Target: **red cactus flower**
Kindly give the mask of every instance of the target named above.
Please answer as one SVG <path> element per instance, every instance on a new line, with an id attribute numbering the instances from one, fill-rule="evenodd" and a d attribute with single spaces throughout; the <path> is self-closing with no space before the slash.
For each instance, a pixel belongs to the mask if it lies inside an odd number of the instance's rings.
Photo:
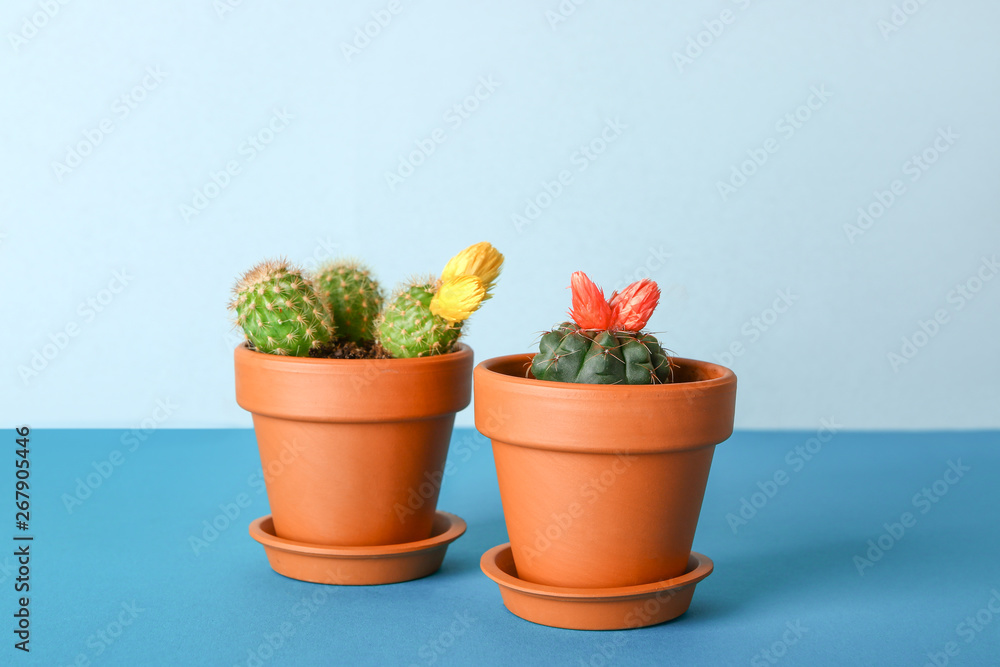
<path id="1" fill-rule="evenodd" d="M 660 290 L 655 282 L 647 278 L 633 283 L 620 292 L 615 292 L 610 299 L 610 304 L 612 315 L 611 328 L 615 330 L 628 331 L 640 331 L 646 324 L 658 304 L 660 297 Z"/>
<path id="2" fill-rule="evenodd" d="M 612 310 L 601 289 L 588 278 L 585 273 L 578 271 L 573 274 L 571 279 L 572 299 L 572 307 L 568 314 L 581 329 L 589 329 L 606 330 L 610 328 L 612 321 Z"/>

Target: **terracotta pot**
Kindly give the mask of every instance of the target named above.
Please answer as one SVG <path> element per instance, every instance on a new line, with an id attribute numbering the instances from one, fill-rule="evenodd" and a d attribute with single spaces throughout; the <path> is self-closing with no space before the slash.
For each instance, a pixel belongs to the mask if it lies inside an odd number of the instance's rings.
<path id="1" fill-rule="evenodd" d="M 473 351 L 463 344 L 453 353 L 424 358 L 377 360 L 336 360 L 278 356 L 251 351 L 243 345 L 235 349 L 236 394 L 239 405 L 252 413 L 275 533 L 280 538 L 314 545 L 359 546 L 402 544 L 430 538 L 455 413 L 470 403 Z"/>
<path id="2" fill-rule="evenodd" d="M 476 426 L 492 443 L 504 513 L 518 576 L 526 581 L 553 586 L 587 588 L 635 586 L 674 578 L 685 574 L 715 446 L 732 434 L 737 379 L 731 370 L 712 363 L 676 358 L 675 384 L 633 386 L 560 383 L 536 380 L 528 371 L 532 354 L 522 354 L 488 359 L 474 370 Z"/>

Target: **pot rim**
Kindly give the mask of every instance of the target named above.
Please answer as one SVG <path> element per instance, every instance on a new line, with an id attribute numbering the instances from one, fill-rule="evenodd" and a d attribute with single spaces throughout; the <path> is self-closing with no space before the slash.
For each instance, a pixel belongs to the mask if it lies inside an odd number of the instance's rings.
<path id="1" fill-rule="evenodd" d="M 249 533 L 252 538 L 266 547 L 295 554 L 330 558 L 357 559 L 388 558 L 413 554 L 435 548 L 445 547 L 461 537 L 467 531 L 467 525 L 464 519 L 454 514 L 438 510 L 436 514 L 434 524 L 441 529 L 427 538 L 415 541 L 388 545 L 358 546 L 345 546 L 314 544 L 279 537 L 273 531 L 273 518 L 270 513 L 254 520 L 249 527 Z M 270 522 L 271 532 L 264 528 Z"/>
<path id="2" fill-rule="evenodd" d="M 254 415 L 296 421 L 331 423 L 381 423 L 446 418 L 467 407 L 471 400 L 474 357 L 472 348 L 461 342 L 453 352 L 428 357 L 397 359 L 329 359 L 275 355 L 254 351 L 242 343 L 234 349 L 235 384 L 237 404 Z"/>
<path id="3" fill-rule="evenodd" d="M 457 361 L 472 355 L 472 348 L 461 342 L 457 343 L 455 349 L 450 352 L 424 357 L 373 359 L 332 359 L 270 354 L 250 349 L 245 340 L 236 346 L 235 353 L 248 359 L 252 359 L 259 355 L 258 363 L 265 364 L 269 362 L 293 367 L 297 365 L 301 366 L 303 370 L 315 370 L 325 366 L 331 370 L 356 370 L 356 366 L 362 363 L 391 364 L 395 370 L 404 371 L 410 367 L 422 365 L 431 362 Z"/>
<path id="4" fill-rule="evenodd" d="M 714 569 L 714 562 L 703 554 L 692 551 L 689 557 L 689 567 L 685 573 L 669 579 L 650 583 L 620 587 L 597 588 L 565 587 L 534 583 L 512 575 L 498 565 L 498 558 L 511 551 L 510 542 L 493 547 L 481 556 L 480 566 L 484 574 L 499 585 L 529 596 L 581 601 L 588 600 L 599 600 L 603 602 L 644 597 L 671 590 L 678 591 L 689 586 L 695 585 L 710 575 Z"/>
<path id="5" fill-rule="evenodd" d="M 681 357 L 670 357 L 671 363 L 713 373 L 713 377 L 701 380 L 641 385 L 576 383 L 542 380 L 528 375 L 521 377 L 498 371 L 495 367 L 521 359 L 525 362 L 526 371 L 530 374 L 530 363 L 536 353 L 522 353 L 489 358 L 482 361 L 475 368 L 476 373 L 489 374 L 490 381 L 509 384 L 516 386 L 549 387 L 555 390 L 576 392 L 582 395 L 592 395 L 596 393 L 623 393 L 636 391 L 649 393 L 658 392 L 662 393 L 677 392 L 694 389 L 709 389 L 735 383 L 736 375 L 731 369 L 716 363 Z"/>
<path id="6" fill-rule="evenodd" d="M 687 450 L 716 445 L 726 440 L 733 431 L 737 381 L 734 371 L 715 363 L 677 357 L 673 358 L 686 380 L 667 384 L 633 385 L 586 384 L 539 380 L 530 376 L 531 352 L 490 358 L 479 363 L 474 370 L 476 428 L 495 443 L 567 452 L 594 453 L 653 453 Z M 529 376 L 520 376 L 521 368 Z"/>

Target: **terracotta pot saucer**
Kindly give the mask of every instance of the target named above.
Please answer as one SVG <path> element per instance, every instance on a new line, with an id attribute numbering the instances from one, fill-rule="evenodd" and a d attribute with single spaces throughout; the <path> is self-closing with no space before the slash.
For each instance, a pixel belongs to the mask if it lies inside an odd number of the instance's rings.
<path id="1" fill-rule="evenodd" d="M 430 538 L 422 540 L 392 545 L 364 546 L 326 546 L 284 539 L 276 536 L 271 515 L 261 517 L 250 523 L 249 532 L 252 538 L 263 545 L 271 567 L 278 573 L 290 578 L 315 583 L 343 585 L 371 585 L 403 582 L 427 576 L 435 572 L 441 567 L 448 545 L 465 533 L 466 524 L 463 518 L 437 510 Z"/>
<path id="2" fill-rule="evenodd" d="M 697 583 L 712 573 L 714 566 L 709 557 L 691 551 L 685 573 L 677 577 L 653 583 L 615 588 L 571 588 L 538 584 L 518 578 L 510 545 L 506 543 L 495 547 L 483 554 L 480 565 L 483 572 L 499 585 L 504 605 L 514 614 L 528 621 L 552 627 L 580 630 L 618 630 L 650 626 L 677 618 L 688 610 Z"/>

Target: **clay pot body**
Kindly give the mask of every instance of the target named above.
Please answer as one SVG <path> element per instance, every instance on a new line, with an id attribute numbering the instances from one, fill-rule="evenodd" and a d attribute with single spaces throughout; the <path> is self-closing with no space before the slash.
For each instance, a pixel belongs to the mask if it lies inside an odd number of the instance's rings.
<path id="1" fill-rule="evenodd" d="M 504 513 L 518 576 L 525 581 L 552 586 L 583 588 L 611 588 L 646 584 L 678 577 L 686 571 L 715 446 L 732 435 L 737 377 L 727 368 L 706 362 L 675 358 L 675 383 L 639 386 L 579 384 L 539 381 L 527 372 L 532 355 L 520 354 L 485 360 L 474 369 L 476 426 L 492 443 Z"/>
<path id="2" fill-rule="evenodd" d="M 242 345 L 234 350 L 237 403 L 252 413 L 275 534 L 286 540 L 319 545 L 352 546 L 393 545 L 430 538 L 455 414 L 470 403 L 473 350 L 461 344 L 453 353 L 424 358 L 376 360 L 339 360 L 276 356 L 252 351 Z"/>

